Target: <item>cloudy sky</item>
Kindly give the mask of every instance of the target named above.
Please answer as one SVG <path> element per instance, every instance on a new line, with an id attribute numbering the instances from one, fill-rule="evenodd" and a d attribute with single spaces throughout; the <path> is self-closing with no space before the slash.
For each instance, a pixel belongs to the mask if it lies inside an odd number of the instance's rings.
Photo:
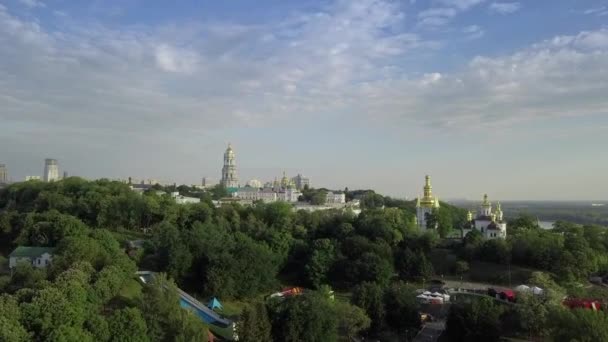
<path id="1" fill-rule="evenodd" d="M 146 177 L 181 183 L 198 183 L 203 176 L 219 179 L 223 152 L 229 141 L 236 149 L 240 178 L 268 180 L 283 173 L 310 175 L 315 186 L 368 188 L 399 197 L 412 197 L 421 191 L 424 174 L 432 174 L 435 192 L 443 198 L 479 198 L 484 191 L 499 199 L 608 199 L 608 1 L 568 0 L 501 1 L 479 0 L 280 0 L 182 1 L 122 0 L 118 1 L 0 0 L 0 163 L 6 163 L 13 181 L 41 173 L 45 156 L 59 159 L 61 169 L 85 177 Z"/>

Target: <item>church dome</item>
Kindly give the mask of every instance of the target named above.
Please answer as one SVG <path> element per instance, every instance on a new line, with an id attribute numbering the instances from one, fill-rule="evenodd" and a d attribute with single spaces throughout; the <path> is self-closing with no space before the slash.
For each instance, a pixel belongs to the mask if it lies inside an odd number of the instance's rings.
<path id="1" fill-rule="evenodd" d="M 228 155 L 234 155 L 234 152 L 230 143 L 227 148 L 225 153 Z"/>

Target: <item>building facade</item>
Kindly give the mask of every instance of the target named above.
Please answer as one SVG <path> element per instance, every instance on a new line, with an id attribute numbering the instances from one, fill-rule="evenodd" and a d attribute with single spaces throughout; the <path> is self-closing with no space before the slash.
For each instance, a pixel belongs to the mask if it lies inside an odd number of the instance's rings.
<path id="1" fill-rule="evenodd" d="M 344 193 L 340 193 L 329 192 L 326 196 L 326 203 L 329 204 L 342 204 L 346 203 L 346 197 Z"/>
<path id="2" fill-rule="evenodd" d="M 505 239 L 507 235 L 507 224 L 503 217 L 503 213 L 499 201 L 494 211 L 492 204 L 488 199 L 488 195 L 486 193 L 474 219 L 471 211 L 468 212 L 467 222 L 463 230 L 463 237 L 473 230 L 479 231 L 485 239 Z"/>
<path id="3" fill-rule="evenodd" d="M 310 187 L 310 179 L 301 175 L 302 174 L 298 174 L 298 175 L 292 178 L 292 181 L 295 185 L 296 189 L 301 190 L 305 188 L 306 187 Z"/>
<path id="4" fill-rule="evenodd" d="M 45 165 L 44 169 L 43 180 L 46 182 L 50 182 L 57 181 L 60 179 L 59 174 L 58 163 L 56 159 L 45 159 Z"/>
<path id="5" fill-rule="evenodd" d="M 0 184 L 7 184 L 8 182 L 8 172 L 7 168 L 5 164 L 0 164 Z"/>
<path id="6" fill-rule="evenodd" d="M 248 201 L 261 201 L 265 203 L 270 203 L 278 201 L 282 201 L 292 203 L 298 202 L 298 200 L 302 193 L 296 189 L 289 188 L 276 191 L 270 188 L 266 188 L 262 189 L 249 187 L 245 187 L 243 188 L 239 188 L 235 195 L 239 200 Z"/>
<path id="7" fill-rule="evenodd" d="M 235 154 L 230 143 L 227 149 L 224 154 L 224 164 L 222 170 L 222 174 L 221 183 L 224 187 L 229 188 L 238 188 L 239 186 L 236 164 L 235 159 Z"/>
<path id="8" fill-rule="evenodd" d="M 430 176 L 426 174 L 425 181 L 425 185 L 423 189 L 423 194 L 422 198 L 418 197 L 416 201 L 416 220 L 419 228 L 424 230 L 429 229 L 437 229 L 437 223 L 435 223 L 435 227 L 429 227 L 427 223 L 428 216 L 432 214 L 433 210 L 439 209 L 440 206 L 438 197 L 434 197 L 432 193 L 432 189 Z"/>
<path id="9" fill-rule="evenodd" d="M 12 268 L 16 267 L 18 263 L 22 262 L 26 262 L 31 264 L 35 267 L 40 268 L 45 268 L 51 263 L 53 255 L 54 248 L 44 247 L 30 247 L 20 246 L 15 249 L 9 256 L 9 267 Z"/>
<path id="10" fill-rule="evenodd" d="M 175 200 L 177 204 L 193 204 L 200 203 L 200 198 L 183 196 L 178 193 L 180 192 L 171 192 L 171 197 Z"/>
<path id="11" fill-rule="evenodd" d="M 41 177 L 39 176 L 25 176 L 25 181 L 40 181 L 41 179 Z"/>
<path id="12" fill-rule="evenodd" d="M 256 179 L 252 179 L 248 181 L 246 186 L 254 188 L 262 188 L 263 186 L 262 182 Z"/>

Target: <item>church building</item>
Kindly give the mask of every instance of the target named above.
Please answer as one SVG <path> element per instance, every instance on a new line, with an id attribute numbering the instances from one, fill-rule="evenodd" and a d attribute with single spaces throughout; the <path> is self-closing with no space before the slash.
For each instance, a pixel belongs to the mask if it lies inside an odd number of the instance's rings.
<path id="1" fill-rule="evenodd" d="M 440 205 L 438 198 L 433 196 L 432 191 L 431 180 L 428 174 L 425 178 L 424 194 L 422 198 L 417 198 L 416 207 L 416 221 L 420 229 L 425 230 L 428 228 L 433 229 L 437 229 L 437 223 L 435 223 L 435 227 L 428 227 L 427 222 L 429 215 L 431 215 L 434 209 L 439 209 Z"/>
<path id="2" fill-rule="evenodd" d="M 221 184 L 225 187 L 229 189 L 239 188 L 239 183 L 237 173 L 235 158 L 235 154 L 230 143 L 227 149 L 224 154 L 224 164 L 222 169 L 222 173 Z"/>
<path id="3" fill-rule="evenodd" d="M 465 236 L 474 229 L 479 231 L 485 239 L 505 239 L 507 235 L 507 226 L 506 222 L 503 218 L 503 214 L 500 203 L 498 202 L 495 210 L 493 210 L 492 204 L 488 199 L 488 195 L 486 194 L 475 218 L 473 218 L 473 214 L 470 210 L 468 213 L 467 222 L 463 230 L 463 237 Z"/>

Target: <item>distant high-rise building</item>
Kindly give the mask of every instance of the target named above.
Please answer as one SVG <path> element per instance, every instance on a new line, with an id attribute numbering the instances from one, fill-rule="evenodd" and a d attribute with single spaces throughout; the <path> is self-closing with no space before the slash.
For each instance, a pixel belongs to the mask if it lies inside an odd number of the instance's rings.
<path id="1" fill-rule="evenodd" d="M 298 174 L 297 176 L 292 178 L 292 180 L 295 185 L 296 189 L 301 190 L 305 188 L 306 187 L 310 187 L 310 179 L 301 175 L 302 174 Z"/>
<path id="2" fill-rule="evenodd" d="M 222 176 L 221 183 L 224 187 L 229 188 L 238 188 L 239 186 L 236 166 L 235 159 L 235 154 L 230 144 L 229 144 L 227 149 L 224 155 L 224 164 L 222 170 Z"/>
<path id="3" fill-rule="evenodd" d="M 68 173 L 69 172 L 65 171 L 63 173 L 63 179 L 67 179 L 69 176 L 68 177 Z"/>
<path id="4" fill-rule="evenodd" d="M 203 189 L 207 189 L 217 185 L 217 181 L 215 179 L 206 177 L 202 177 L 200 185 L 197 185 L 197 187 Z"/>
<path id="5" fill-rule="evenodd" d="M 0 184 L 4 184 L 8 183 L 8 172 L 7 168 L 5 164 L 0 164 Z"/>
<path id="6" fill-rule="evenodd" d="M 45 182 L 51 182 L 59 180 L 59 173 L 58 164 L 56 159 L 45 159 L 45 164 L 43 177 Z"/>

